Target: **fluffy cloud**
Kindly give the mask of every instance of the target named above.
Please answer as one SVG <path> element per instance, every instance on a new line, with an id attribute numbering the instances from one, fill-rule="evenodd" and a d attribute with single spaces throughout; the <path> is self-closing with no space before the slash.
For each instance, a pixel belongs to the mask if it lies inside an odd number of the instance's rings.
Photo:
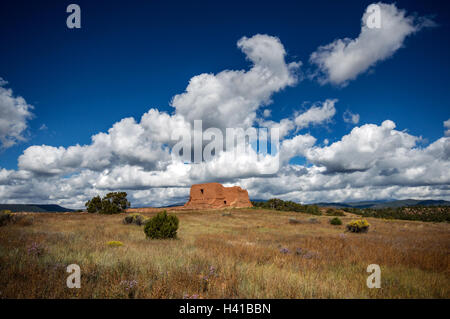
<path id="1" fill-rule="evenodd" d="M 189 122 L 202 119 L 204 128 L 213 127 L 223 128 L 230 127 L 251 127 L 256 118 L 256 110 L 260 107 L 269 103 L 272 94 L 288 86 L 294 85 L 297 81 L 296 73 L 301 63 L 294 62 L 286 64 L 285 59 L 286 51 L 278 38 L 259 34 L 250 38 L 244 37 L 239 40 L 237 45 L 246 55 L 247 59 L 252 62 L 252 68 L 247 71 L 242 70 L 236 71 L 225 70 L 217 74 L 201 74 L 192 78 L 184 93 L 176 95 L 172 101 L 172 106 L 176 108 L 176 113 L 183 116 Z"/>
<path id="2" fill-rule="evenodd" d="M 253 64 L 250 70 L 231 71 L 227 70 L 216 74 L 202 74 L 192 78 L 185 92 L 174 97 L 171 104 L 175 107 L 175 114 L 171 115 L 152 109 L 143 115 L 139 123 L 132 118 L 126 118 L 117 123 L 106 133 L 100 133 L 92 137 L 92 144 L 83 146 L 77 145 L 66 148 L 49 146 L 31 146 L 19 157 L 18 164 L 19 168 L 40 175 L 54 175 L 69 174 L 81 169 L 99 171 L 116 166 L 127 167 L 140 167 L 148 171 L 165 169 L 171 159 L 169 149 L 175 143 L 170 136 L 175 132 L 186 135 L 192 133 L 192 121 L 203 120 L 203 129 L 214 126 L 220 128 L 251 127 L 256 118 L 256 110 L 261 106 L 269 103 L 271 95 L 289 85 L 295 84 L 297 80 L 295 72 L 299 68 L 300 63 L 285 64 L 285 49 L 278 38 L 259 34 L 250 38 L 242 37 L 237 44 Z M 270 125 L 279 127 L 284 135 L 292 128 L 292 124 L 287 120 L 280 123 L 274 123 Z"/>
<path id="3" fill-rule="evenodd" d="M 324 146 L 317 145 L 315 137 L 297 132 L 312 125 L 329 123 L 336 113 L 335 98 L 314 104 L 302 113 L 276 121 L 266 120 L 270 114 L 257 109 L 270 102 L 271 95 L 296 81 L 295 72 L 299 64 L 285 64 L 285 49 L 277 38 L 263 35 L 242 39 L 237 44 L 253 64 L 248 71 L 224 71 L 215 75 L 205 74 L 192 78 L 185 92 L 175 96 L 172 103 L 176 113 L 170 114 L 151 109 L 138 121 L 133 118 L 125 118 L 116 123 L 107 131 L 92 136 L 91 144 L 65 147 L 35 145 L 26 149 L 18 160 L 18 170 L 0 169 L 0 201 L 8 203 L 20 202 L 29 203 L 50 202 L 79 209 L 89 197 L 115 190 L 128 191 L 133 206 L 164 205 L 183 202 L 188 198 L 190 184 L 216 181 L 229 185 L 238 184 L 248 189 L 252 198 L 267 198 L 274 197 L 305 202 L 393 198 L 450 198 L 450 137 L 443 137 L 424 147 L 420 147 L 421 138 L 396 129 L 395 122 L 386 119 L 381 125 L 367 124 L 356 127 L 348 134 L 330 144 L 324 139 Z M 198 118 L 204 121 L 203 129 L 213 125 L 219 128 L 232 127 L 248 128 L 257 123 L 260 127 L 279 128 L 281 141 L 277 152 L 258 156 L 252 147 L 245 152 L 220 151 L 210 160 L 195 164 L 184 162 L 173 157 L 170 151 L 175 142 L 171 137 L 174 132 L 192 136 L 193 130 L 192 122 Z M 356 115 L 349 112 L 346 116 L 352 123 L 357 124 Z M 292 164 L 299 157 L 305 160 L 305 165 Z M 450 125 L 449 119 L 443 123 L 448 132 Z"/>
<path id="4" fill-rule="evenodd" d="M 450 119 L 449 119 L 445 121 L 444 122 L 444 128 L 446 129 L 445 132 L 445 136 L 450 136 Z"/>
<path id="5" fill-rule="evenodd" d="M 325 168 L 324 175 L 341 175 L 350 178 L 353 186 L 389 186 L 394 185 L 413 186 L 448 185 L 450 181 L 450 139 L 445 137 L 438 139 L 425 148 L 417 147 L 420 138 L 394 129 L 395 125 L 392 121 L 386 120 L 379 126 L 372 124 L 367 124 L 353 129 L 351 133 L 329 146 L 321 148 L 311 148 L 306 156 L 309 161 L 315 165 Z"/>
<path id="6" fill-rule="evenodd" d="M 316 138 L 308 134 L 303 135 L 298 135 L 290 139 L 287 139 L 282 142 L 280 151 L 281 155 L 281 164 L 283 165 L 289 162 L 289 160 L 293 158 L 298 156 L 305 157 L 307 151 L 316 143 Z"/>
<path id="7" fill-rule="evenodd" d="M 266 117 L 270 117 L 271 113 L 271 110 L 269 109 L 265 109 L 263 112 L 263 116 Z"/>
<path id="8" fill-rule="evenodd" d="M 338 99 L 328 99 L 322 103 L 317 103 L 303 113 L 295 117 L 295 123 L 298 129 L 302 129 L 307 127 L 312 124 L 312 125 L 325 123 L 329 122 L 336 112 L 336 110 L 334 106 Z"/>
<path id="9" fill-rule="evenodd" d="M 336 85 L 345 85 L 362 73 L 366 71 L 377 63 L 391 57 L 397 50 L 403 46 L 405 38 L 417 32 L 424 27 L 435 25 L 432 21 L 426 18 L 416 18 L 413 16 L 407 16 L 405 10 L 399 9 L 393 4 L 376 3 L 380 9 L 381 28 L 369 28 L 366 23 L 367 19 L 371 16 L 371 12 L 366 11 L 362 18 L 361 32 L 356 39 L 345 38 L 336 40 L 329 44 L 320 47 L 310 55 L 310 62 L 316 65 L 318 69 L 315 75 L 321 84 L 330 83 Z"/>
<path id="10" fill-rule="evenodd" d="M 285 137 L 291 133 L 291 132 L 295 127 L 294 121 L 292 119 L 286 118 L 281 120 L 278 122 L 267 120 L 258 119 L 258 123 L 260 127 L 262 127 L 270 129 L 278 129 L 279 133 L 280 139 L 284 139 Z"/>
<path id="11" fill-rule="evenodd" d="M 0 79 L 0 148 L 7 148 L 12 146 L 18 142 L 25 140 L 24 133 L 27 128 L 27 122 L 33 115 L 31 112 L 33 106 L 27 103 L 24 98 L 18 96 L 14 96 L 11 89 L 3 88 L 8 83 L 1 78 Z"/>
<path id="12" fill-rule="evenodd" d="M 388 119 L 379 126 L 372 124 L 367 124 L 360 127 L 355 127 L 349 135 L 344 136 L 341 140 L 323 148 L 313 148 L 308 152 L 307 157 L 312 163 L 326 167 L 328 172 L 340 172 L 363 171 L 368 169 L 383 157 L 389 158 L 397 153 L 401 153 L 407 149 L 414 147 L 418 138 L 403 132 L 394 130 L 396 124 Z"/>
<path id="13" fill-rule="evenodd" d="M 348 110 L 346 110 L 343 115 L 343 118 L 344 122 L 352 124 L 358 124 L 360 119 L 360 115 L 359 114 L 355 114 L 351 112 Z"/>
<path id="14" fill-rule="evenodd" d="M 81 169 L 87 169 L 95 171 L 99 171 L 119 165 L 137 165 L 150 170 L 155 169 L 160 169 L 166 166 L 171 158 L 169 152 L 170 134 L 175 128 L 190 132 L 190 126 L 180 116 L 172 116 L 152 109 L 143 115 L 139 124 L 132 118 L 125 118 L 115 124 L 105 133 L 100 133 L 93 136 L 91 144 L 82 146 L 78 145 L 67 147 L 56 147 L 44 145 L 28 147 L 18 159 L 18 165 L 21 170 L 29 171 L 37 175 L 54 175 L 69 174 Z"/>
<path id="15" fill-rule="evenodd" d="M 284 165 L 276 176 L 265 180 L 258 177 L 250 178 L 240 182 L 250 190 L 250 195 L 254 198 L 267 198 L 274 197 L 305 202 L 330 201 L 350 201 L 374 199 L 399 198 L 423 198 L 450 199 L 450 137 L 442 137 L 424 148 L 418 146 L 420 138 L 401 131 L 395 130 L 395 125 L 392 121 L 386 120 L 381 125 L 369 124 L 354 128 L 351 133 L 342 137 L 342 139 L 328 146 L 321 147 L 317 146 L 307 147 L 303 152 L 310 165 Z"/>
<path id="16" fill-rule="evenodd" d="M 305 202 L 397 198 L 439 198 L 450 199 L 450 137 L 443 137 L 424 147 L 419 147 L 421 138 L 395 129 L 395 123 L 387 119 L 381 125 L 367 124 L 355 128 L 347 135 L 328 146 L 318 146 L 314 137 L 308 134 L 297 135 L 282 141 L 278 155 L 274 157 L 269 155 L 256 162 L 253 154 L 231 154 L 224 151 L 210 161 L 197 164 L 187 164 L 177 161 L 171 161 L 162 169 L 148 169 L 143 166 L 117 163 L 101 170 L 84 168 L 65 176 L 48 176 L 38 175 L 26 170 L 0 170 L 0 193 L 5 202 L 53 202 L 71 207 L 81 207 L 86 199 L 96 194 L 102 194 L 112 190 L 127 190 L 134 206 L 151 205 L 165 205 L 184 201 L 188 195 L 188 187 L 193 183 L 218 181 L 229 185 L 238 184 L 248 189 L 252 198 L 267 198 L 274 197 Z M 262 176 L 269 166 L 280 163 L 280 170 L 274 174 Z M 304 165 L 289 164 L 290 159 L 301 156 L 309 162 Z M 70 162 L 69 157 L 65 161 Z"/>
<path id="17" fill-rule="evenodd" d="M 265 120 L 260 118 L 256 120 L 260 127 L 275 128 L 279 129 L 280 138 L 283 139 L 289 135 L 296 127 L 297 131 L 303 129 L 304 129 L 312 125 L 318 125 L 327 123 L 331 122 L 332 119 L 336 112 L 335 105 L 337 103 L 337 99 L 328 99 L 323 102 L 317 102 L 313 104 L 310 108 L 301 113 L 297 113 L 293 118 L 286 118 L 282 119 L 278 122 L 273 121 L 269 120 Z M 359 121 L 359 114 L 358 119 Z"/>

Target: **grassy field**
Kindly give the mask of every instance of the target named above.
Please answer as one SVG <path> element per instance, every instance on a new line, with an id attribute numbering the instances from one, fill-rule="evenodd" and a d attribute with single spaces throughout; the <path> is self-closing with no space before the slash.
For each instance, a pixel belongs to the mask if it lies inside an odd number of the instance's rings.
<path id="1" fill-rule="evenodd" d="M 430 223 L 369 218 L 370 230 L 365 234 L 345 233 L 345 223 L 351 220 L 352 216 L 342 217 L 344 226 L 329 225 L 330 217 L 254 209 L 231 210 L 231 216 L 224 216 L 224 211 L 174 211 L 181 221 L 177 240 L 147 240 L 141 226 L 121 224 L 125 215 L 103 215 L 80 213 L 57 214 L 53 213 L 34 214 L 34 224 L 27 226 L 12 224 L 0 228 L 0 298 L 450 298 L 450 225 L 446 223 Z M 381 268 L 381 289 L 369 289 L 366 285 L 367 274 L 366 269 L 369 264 L 379 264 Z M 66 283 L 68 264 L 78 264 L 81 268 L 81 289 L 68 289 Z M 122 241 L 123 247 L 108 247 L 107 241 Z M 289 223 L 290 217 L 302 221 L 296 224 Z M 313 216 L 319 223 L 308 222 Z M 145 216 L 153 216 L 155 212 L 147 212 Z"/>

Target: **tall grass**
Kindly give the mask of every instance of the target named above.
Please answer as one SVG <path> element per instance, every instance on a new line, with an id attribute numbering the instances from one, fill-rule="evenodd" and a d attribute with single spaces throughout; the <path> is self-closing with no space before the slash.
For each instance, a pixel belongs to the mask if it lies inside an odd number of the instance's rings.
<path id="1" fill-rule="evenodd" d="M 449 298 L 450 225 L 409 221 L 391 221 L 369 218 L 370 229 L 367 234 L 344 233 L 346 227 L 330 225 L 327 216 L 317 218 L 320 223 L 314 225 L 305 221 L 311 216 L 297 213 L 252 209 L 233 210 L 232 216 L 223 216 L 221 211 L 170 212 L 179 216 L 180 224 L 177 240 L 147 240 L 142 227 L 122 225 L 124 214 L 107 216 L 80 213 L 62 214 L 34 214 L 34 224 L 26 227 L 12 224 L 0 228 L 0 298 L 181 298 L 196 295 L 200 298 Z M 70 289 L 66 287 L 67 265 L 75 263 L 81 267 L 81 289 Z M 368 264 L 380 264 L 382 289 L 369 289 L 366 285 Z M 108 241 L 120 241 L 124 246 L 110 247 Z M 294 217 L 305 222 L 291 225 L 289 219 Z M 352 217 L 342 217 L 344 226 Z M 148 218 L 154 216 L 153 212 L 143 214 Z"/>

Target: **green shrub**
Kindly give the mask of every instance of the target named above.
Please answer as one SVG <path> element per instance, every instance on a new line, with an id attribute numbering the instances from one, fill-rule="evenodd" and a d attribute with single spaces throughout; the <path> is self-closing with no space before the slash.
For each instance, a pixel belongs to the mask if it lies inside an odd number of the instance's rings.
<path id="1" fill-rule="evenodd" d="M 308 205 L 306 209 L 306 213 L 308 214 L 317 215 L 321 215 L 321 213 L 318 206 L 316 205 Z"/>
<path id="2" fill-rule="evenodd" d="M 330 224 L 335 225 L 342 225 L 342 223 L 341 219 L 340 219 L 337 217 L 330 219 Z"/>
<path id="3" fill-rule="evenodd" d="M 33 216 L 18 214 L 13 214 L 11 222 L 13 223 L 22 226 L 29 226 L 33 224 L 34 224 L 34 218 Z"/>
<path id="4" fill-rule="evenodd" d="M 21 221 L 19 224 L 21 224 L 23 226 L 30 226 L 34 224 L 34 217 L 32 216 L 25 216 Z"/>
<path id="5" fill-rule="evenodd" d="M 331 216 L 345 216 L 344 212 L 340 211 L 342 210 L 338 210 L 331 208 L 329 208 L 328 210 L 327 208 L 326 215 Z"/>
<path id="6" fill-rule="evenodd" d="M 123 243 L 120 241 L 111 241 L 107 242 L 107 245 L 111 247 L 118 247 L 123 246 Z"/>
<path id="7" fill-rule="evenodd" d="M 143 225 L 146 222 L 145 217 L 140 214 L 136 213 L 136 214 L 127 215 L 123 220 L 123 223 L 126 224 L 135 224 L 139 226 Z"/>
<path id="8" fill-rule="evenodd" d="M 252 204 L 254 208 L 273 209 L 273 210 L 284 211 L 305 212 L 306 208 L 306 206 L 292 201 L 284 201 L 280 199 L 274 198 L 267 201 L 257 202 L 253 201 Z"/>
<path id="9" fill-rule="evenodd" d="M 4 226 L 12 222 L 12 219 L 13 215 L 12 215 L 10 210 L 3 210 L 1 211 L 0 212 L 0 226 Z"/>
<path id="10" fill-rule="evenodd" d="M 125 216 L 122 222 L 124 223 L 122 224 L 130 224 L 134 223 L 134 216 L 132 215 L 128 215 L 126 216 Z"/>
<path id="11" fill-rule="evenodd" d="M 130 207 L 130 202 L 127 201 L 127 192 L 111 192 L 102 198 L 97 195 L 87 202 L 85 204 L 86 208 L 89 213 L 112 214 L 122 213 L 126 208 Z"/>
<path id="12" fill-rule="evenodd" d="M 99 212 L 102 208 L 102 201 L 100 197 L 100 196 L 97 195 L 87 202 L 86 203 L 85 205 L 88 213 L 95 213 Z"/>
<path id="13" fill-rule="evenodd" d="M 367 232 L 370 225 L 365 219 L 362 219 L 358 220 L 352 220 L 346 227 L 348 231 L 353 232 L 359 233 L 360 232 Z"/>
<path id="14" fill-rule="evenodd" d="M 2 210 L 4 211 L 0 211 L 0 226 L 4 226 L 8 224 L 16 224 L 22 226 L 29 226 L 33 224 L 34 222 L 34 217 L 32 216 L 27 215 L 23 214 L 12 214 L 10 210 Z"/>
<path id="15" fill-rule="evenodd" d="M 252 202 L 253 207 L 256 208 L 271 209 L 281 211 L 290 211 L 297 212 L 306 213 L 314 215 L 322 215 L 318 206 L 316 205 L 304 205 L 291 201 L 284 201 L 280 199 L 274 198 L 264 202 Z"/>
<path id="16" fill-rule="evenodd" d="M 428 222 L 450 222 L 450 206 L 406 206 L 402 207 L 390 207 L 382 208 L 346 209 L 350 212 L 359 215 L 363 217 L 371 217 L 387 219 L 391 219 L 414 220 Z"/>
<path id="17" fill-rule="evenodd" d="M 174 215 L 167 215 L 166 211 L 164 211 L 159 213 L 155 216 L 146 222 L 144 229 L 144 231 L 147 237 L 153 239 L 159 239 L 176 238 L 179 222 L 178 218 Z"/>

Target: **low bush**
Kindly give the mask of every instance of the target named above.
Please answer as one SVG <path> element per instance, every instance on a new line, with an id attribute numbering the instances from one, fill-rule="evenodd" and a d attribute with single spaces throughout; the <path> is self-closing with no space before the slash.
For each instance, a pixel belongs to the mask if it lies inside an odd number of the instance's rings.
<path id="1" fill-rule="evenodd" d="M 304 205 L 291 201 L 284 201 L 278 198 L 274 198 L 267 201 L 259 202 L 252 201 L 253 208 L 257 208 L 270 209 L 281 211 L 290 211 L 297 212 L 306 213 L 314 215 L 322 215 L 318 206 L 316 205 Z"/>
<path id="2" fill-rule="evenodd" d="M 302 221 L 294 218 L 290 218 L 289 221 L 290 224 L 301 224 L 304 222 Z"/>
<path id="3" fill-rule="evenodd" d="M 118 247 L 123 246 L 123 243 L 120 241 L 111 241 L 107 242 L 107 245 L 111 247 Z"/>
<path id="4" fill-rule="evenodd" d="M 127 216 L 123 219 L 123 223 L 126 224 L 135 224 L 139 226 L 144 225 L 146 220 L 145 217 L 140 214 L 136 213 L 137 214 L 132 214 Z"/>
<path id="5" fill-rule="evenodd" d="M 280 199 L 274 198 L 267 201 L 257 202 L 253 201 L 252 204 L 254 208 L 273 209 L 273 210 L 284 211 L 305 212 L 306 210 L 306 206 L 304 205 L 299 204 L 292 201 L 284 201 Z"/>
<path id="6" fill-rule="evenodd" d="M 22 214 L 13 214 L 8 210 L 4 210 L 0 212 L 0 226 L 4 226 L 8 224 L 16 224 L 22 226 L 29 226 L 33 224 L 34 222 L 34 218 L 35 217 Z"/>
<path id="7" fill-rule="evenodd" d="M 342 223 L 341 219 L 340 219 L 337 217 L 330 219 L 330 224 L 335 225 L 342 225 Z"/>
<path id="8" fill-rule="evenodd" d="M 373 208 L 356 209 L 358 208 L 346 209 L 350 212 L 359 215 L 363 217 L 371 217 L 387 219 L 393 219 L 412 220 L 430 222 L 450 222 L 450 206 L 406 206 L 402 207 Z"/>
<path id="9" fill-rule="evenodd" d="M 34 224 L 34 216 L 24 215 L 15 214 L 14 216 L 13 214 L 12 222 L 15 224 L 22 226 L 30 226 Z"/>
<path id="10" fill-rule="evenodd" d="M 322 215 L 322 213 L 320 211 L 318 206 L 316 205 L 308 205 L 306 209 L 306 213 L 308 214 L 317 215 Z"/>
<path id="11" fill-rule="evenodd" d="M 179 223 L 179 219 L 174 215 L 167 215 L 166 211 L 164 211 L 159 213 L 155 216 L 147 221 L 144 228 L 144 231 L 147 237 L 153 239 L 165 239 L 176 238 Z"/>
<path id="12" fill-rule="evenodd" d="M 12 222 L 13 214 L 12 216 L 11 211 L 7 210 L 3 210 L 1 211 L 0 212 L 0 226 L 4 226 Z"/>
<path id="13" fill-rule="evenodd" d="M 34 221 L 34 217 L 32 216 L 21 214 L 14 214 L 9 210 L 3 210 L 1 211 L 0 212 L 0 226 L 4 226 L 10 224 L 15 224 L 21 226 L 28 226 L 33 225 Z"/>
<path id="14" fill-rule="evenodd" d="M 364 219 L 360 219 L 358 220 L 352 220 L 346 227 L 348 231 L 358 233 L 364 233 L 368 231 L 370 224 Z"/>
<path id="15" fill-rule="evenodd" d="M 327 208 L 326 215 L 331 216 L 345 216 L 345 213 L 343 211 L 330 208 L 328 210 Z"/>

